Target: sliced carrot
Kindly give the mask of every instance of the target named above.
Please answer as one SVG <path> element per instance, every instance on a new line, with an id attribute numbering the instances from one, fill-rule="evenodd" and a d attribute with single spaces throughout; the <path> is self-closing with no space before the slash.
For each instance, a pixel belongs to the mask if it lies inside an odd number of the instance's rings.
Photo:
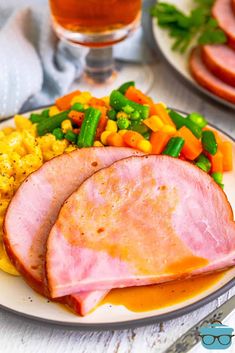
<path id="1" fill-rule="evenodd" d="M 71 92 L 71 93 L 57 99 L 56 102 L 55 101 L 57 107 L 61 110 L 66 110 L 70 108 L 71 106 L 71 100 L 76 96 L 80 95 L 81 92 L 79 90 L 75 90 L 77 91 Z"/>
<path id="2" fill-rule="evenodd" d="M 164 125 L 162 121 L 158 116 L 154 115 L 151 116 L 143 121 L 144 124 L 150 129 L 155 132 L 160 130 L 162 129 Z"/>
<path id="3" fill-rule="evenodd" d="M 208 154 L 208 157 L 211 163 L 211 173 L 218 172 L 222 173 L 223 171 L 223 155 L 221 151 L 219 149 L 215 155 L 212 155 Z"/>
<path id="4" fill-rule="evenodd" d="M 165 133 L 161 131 L 156 131 L 158 132 L 152 132 L 150 137 L 150 141 L 152 145 L 152 154 L 161 154 L 164 149 L 166 146 L 170 138 L 169 134 Z"/>
<path id="5" fill-rule="evenodd" d="M 102 106 L 106 106 L 106 103 L 104 102 L 105 101 L 99 98 L 92 97 L 89 102 L 88 104 L 93 107 Z"/>
<path id="6" fill-rule="evenodd" d="M 126 97 L 130 100 L 143 105 L 145 104 L 149 105 L 150 109 L 150 116 L 152 115 L 156 115 L 154 104 L 151 98 L 147 96 L 141 91 L 133 86 L 130 86 L 127 90 L 125 94 Z"/>
<path id="7" fill-rule="evenodd" d="M 155 112 L 154 114 L 159 116 L 163 122 L 165 124 L 170 125 L 176 128 L 174 123 L 170 117 L 165 107 L 160 103 L 156 104 L 154 104 L 154 108 Z"/>
<path id="8" fill-rule="evenodd" d="M 232 143 L 229 141 L 224 141 L 219 144 L 219 149 L 221 152 L 223 156 L 223 171 L 232 171 L 233 167 L 233 158 L 232 147 Z"/>
<path id="9" fill-rule="evenodd" d="M 144 104 L 148 104 L 152 103 L 152 100 L 148 97 L 142 92 L 138 89 L 133 86 L 130 86 L 127 90 L 125 94 L 126 97 L 130 100 L 143 105 Z"/>
<path id="10" fill-rule="evenodd" d="M 119 134 L 115 132 L 111 133 L 107 138 L 107 145 L 117 147 L 125 147 L 126 145 L 122 136 Z"/>
<path id="11" fill-rule="evenodd" d="M 108 118 L 106 114 L 107 110 L 105 107 L 97 107 L 97 110 L 98 108 L 101 112 L 101 115 L 97 129 L 96 135 L 96 139 L 99 139 L 102 133 L 105 129 L 108 121 Z"/>
<path id="12" fill-rule="evenodd" d="M 202 146 L 201 141 L 196 138 L 193 134 L 187 127 L 184 126 L 178 130 L 176 135 L 182 137 L 185 141 L 182 151 L 183 155 L 189 160 L 193 160 L 197 158 L 202 152 L 203 150 Z"/>
<path id="13" fill-rule="evenodd" d="M 137 132 L 133 131 L 127 131 L 123 136 L 124 143 L 129 146 L 133 148 L 137 148 L 138 143 L 143 139 L 144 139 L 142 135 Z"/>
<path id="14" fill-rule="evenodd" d="M 71 118 L 72 122 L 79 126 L 79 127 L 81 126 L 84 119 L 84 113 L 73 110 L 68 114 L 69 118 Z"/>

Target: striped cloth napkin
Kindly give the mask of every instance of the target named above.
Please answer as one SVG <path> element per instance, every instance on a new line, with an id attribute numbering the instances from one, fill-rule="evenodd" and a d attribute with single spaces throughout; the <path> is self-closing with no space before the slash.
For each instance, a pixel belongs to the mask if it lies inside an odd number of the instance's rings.
<path id="1" fill-rule="evenodd" d="M 87 49 L 75 48 L 71 47 L 59 41 L 56 37 L 52 29 L 48 4 L 48 0 L 1 0 L 0 5 L 0 115 L 0 119 L 14 114 L 22 110 L 26 110 L 51 103 L 55 98 L 67 92 L 74 81 L 80 77 L 83 69 L 84 57 Z M 123 60 L 136 62 L 151 61 L 152 57 L 143 38 L 143 31 L 137 31 L 135 35 L 126 41 L 117 45 L 114 52 L 116 58 Z"/>

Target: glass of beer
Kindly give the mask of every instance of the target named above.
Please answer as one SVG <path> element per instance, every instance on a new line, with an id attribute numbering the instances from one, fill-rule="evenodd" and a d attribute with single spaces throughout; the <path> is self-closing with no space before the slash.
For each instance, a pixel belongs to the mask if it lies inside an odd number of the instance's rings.
<path id="1" fill-rule="evenodd" d="M 85 70 L 86 84 L 107 84 L 114 81 L 120 73 L 115 70 L 115 63 L 113 59 L 113 55 L 112 46 L 128 37 L 139 25 L 141 14 L 141 0 L 50 0 L 50 5 L 53 22 L 53 26 L 59 38 L 66 41 L 70 44 L 84 46 L 89 48 L 89 52 L 86 56 L 86 65 Z M 128 77 L 123 78 L 126 81 Z M 128 76 L 132 75 L 130 72 Z"/>

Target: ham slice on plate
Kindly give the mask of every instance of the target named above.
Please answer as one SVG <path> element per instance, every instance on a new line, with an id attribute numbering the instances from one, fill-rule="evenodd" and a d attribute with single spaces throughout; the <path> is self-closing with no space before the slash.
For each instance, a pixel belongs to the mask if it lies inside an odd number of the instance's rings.
<path id="1" fill-rule="evenodd" d="M 62 208 L 58 218 L 50 233 L 47 244 L 46 264 L 49 289 L 52 297 L 58 297 L 82 290 L 100 290 L 118 287 L 135 286 L 159 283 L 223 269 L 235 265 L 235 225 L 231 208 L 224 192 L 206 173 L 189 163 L 166 156 L 153 156 L 132 157 L 116 162 L 110 167 L 100 170 L 88 179 L 71 195 Z"/>
<path id="2" fill-rule="evenodd" d="M 234 13 L 235 16 L 235 0 L 232 0 L 232 5 Z"/>
<path id="3" fill-rule="evenodd" d="M 46 163 L 37 171 L 31 174 L 24 182 L 18 190 L 12 200 L 6 214 L 4 228 L 5 229 L 4 240 L 5 246 L 8 254 L 13 263 L 31 287 L 43 295 L 48 296 L 47 289 L 45 283 L 44 269 L 45 251 L 47 238 L 52 227 L 64 202 L 78 187 L 84 180 L 100 169 L 108 166 L 117 160 L 127 157 L 131 155 L 142 154 L 132 149 L 108 147 L 101 147 L 97 148 L 90 148 L 78 150 L 68 154 L 64 154 Z M 93 291 L 80 293 L 61 299 L 67 303 L 78 313 L 84 315 L 92 309 L 105 295 L 108 291 Z"/>
<path id="4" fill-rule="evenodd" d="M 212 11 L 213 16 L 216 18 L 220 27 L 226 34 L 228 38 L 228 43 L 231 47 L 235 49 L 235 16 L 233 10 L 232 0 L 216 0 L 213 6 Z"/>
<path id="5" fill-rule="evenodd" d="M 216 76 L 223 81 L 235 87 L 235 50 L 226 45 L 206 45 L 202 47 L 202 58 L 204 62 L 210 71 Z"/>
<path id="6" fill-rule="evenodd" d="M 199 84 L 215 94 L 220 97 L 235 104 L 235 88 L 222 81 L 209 71 L 206 66 L 202 61 L 200 48 L 196 48 L 192 51 L 189 62 L 189 67 L 192 75 Z"/>

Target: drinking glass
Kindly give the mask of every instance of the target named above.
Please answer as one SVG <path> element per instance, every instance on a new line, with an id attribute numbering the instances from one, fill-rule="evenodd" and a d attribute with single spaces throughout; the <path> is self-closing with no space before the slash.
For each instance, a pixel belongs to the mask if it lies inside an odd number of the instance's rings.
<path id="1" fill-rule="evenodd" d="M 85 58 L 85 64 L 84 75 L 80 81 L 80 85 L 83 90 L 95 90 L 102 94 L 126 81 L 136 81 L 143 91 L 147 92 L 151 85 L 152 79 L 151 71 L 146 65 L 128 64 L 121 64 L 117 65 L 113 58 L 113 46 L 127 38 L 140 25 L 141 11 L 141 0 L 50 0 L 50 5 L 54 29 L 59 38 L 67 42 L 72 45 L 88 47 L 89 50 Z"/>

